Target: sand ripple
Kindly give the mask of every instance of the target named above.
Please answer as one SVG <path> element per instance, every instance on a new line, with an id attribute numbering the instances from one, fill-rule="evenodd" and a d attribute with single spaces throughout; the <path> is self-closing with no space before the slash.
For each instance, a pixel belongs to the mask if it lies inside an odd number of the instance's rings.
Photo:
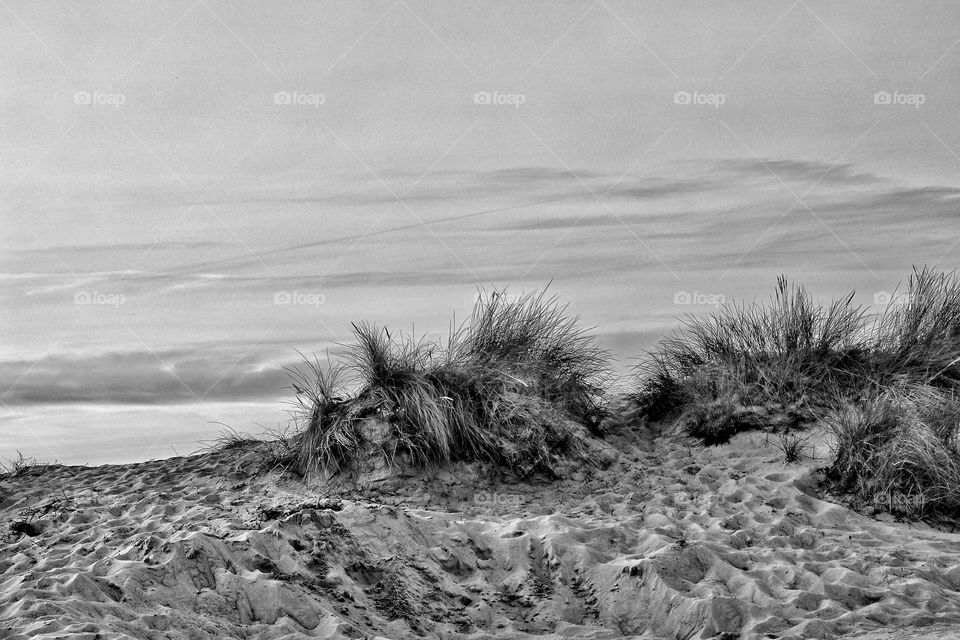
<path id="1" fill-rule="evenodd" d="M 723 447 L 701 448 L 687 441 L 636 433 L 614 438 L 610 452 L 616 458 L 607 469 L 575 469 L 562 483 L 495 483 L 473 466 L 427 478 L 396 478 L 356 491 L 302 485 L 288 478 L 248 475 L 258 454 L 233 451 L 126 466 L 41 468 L 0 482 L 0 521 L 4 534 L 0 564 L 0 635 L 9 638 L 382 638 L 435 637 L 458 638 L 798 638 L 862 637 L 867 638 L 960 637 L 950 626 L 960 622 L 960 534 L 866 517 L 817 497 L 811 473 L 816 464 L 786 465 L 761 436 L 741 436 Z"/>

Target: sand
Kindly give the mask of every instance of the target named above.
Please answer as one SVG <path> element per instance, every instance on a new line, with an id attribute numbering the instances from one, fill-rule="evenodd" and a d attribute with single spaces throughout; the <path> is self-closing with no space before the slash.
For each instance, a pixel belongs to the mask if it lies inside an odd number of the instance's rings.
<path id="1" fill-rule="evenodd" d="M 255 450 L 230 450 L 124 466 L 80 467 L 48 466 L 0 480 L 0 636 L 7 638 L 515 638 L 897 638 L 960 638 L 960 574 L 960 533 L 859 514 L 818 494 L 815 472 L 822 458 L 787 465 L 777 447 L 762 434 L 739 434 L 730 444 L 707 448 L 681 437 L 662 436 L 640 429 L 613 436 L 603 446 L 610 461 L 606 468 L 569 468 L 563 480 L 508 481 L 472 464 L 423 476 L 405 472 L 356 489 L 318 480 L 308 485 L 278 473 L 253 474 L 261 455 Z"/>

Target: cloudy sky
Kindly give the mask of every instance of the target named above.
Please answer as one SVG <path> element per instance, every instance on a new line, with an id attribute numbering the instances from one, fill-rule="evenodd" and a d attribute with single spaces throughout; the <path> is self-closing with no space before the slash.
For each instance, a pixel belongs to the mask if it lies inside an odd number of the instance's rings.
<path id="1" fill-rule="evenodd" d="M 709 311 L 716 301 L 765 296 L 780 272 L 803 282 L 824 299 L 856 289 L 858 302 L 873 306 L 917 265 L 960 267 L 960 6 L 955 1 L 901 2 L 449 2 L 30 2 L 0 0 L 0 294 L 3 300 L 0 382 L 0 459 L 24 452 L 67 461 L 123 460 L 171 455 L 224 422 L 241 429 L 283 421 L 284 368 L 298 356 L 349 339 L 350 322 L 363 319 L 421 333 L 440 332 L 468 312 L 479 284 L 531 289 L 551 284 L 627 367 L 684 313 Z"/>

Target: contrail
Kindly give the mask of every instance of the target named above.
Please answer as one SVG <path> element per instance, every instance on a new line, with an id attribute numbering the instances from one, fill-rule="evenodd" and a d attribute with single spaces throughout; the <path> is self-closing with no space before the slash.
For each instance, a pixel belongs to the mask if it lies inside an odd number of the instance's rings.
<path id="1" fill-rule="evenodd" d="M 269 255 L 307 249 L 315 247 L 375 237 L 412 229 L 483 216 L 570 199 L 576 196 L 583 196 L 588 194 L 578 192 L 548 199 L 452 216 L 429 221 L 413 223 L 377 231 L 316 241 L 308 243 L 250 254 L 239 258 L 235 261 L 212 261 L 184 266 L 166 273 L 172 274 L 181 273 L 187 273 L 213 265 L 221 265 L 228 264 L 236 266 L 258 261 L 264 257 Z"/>

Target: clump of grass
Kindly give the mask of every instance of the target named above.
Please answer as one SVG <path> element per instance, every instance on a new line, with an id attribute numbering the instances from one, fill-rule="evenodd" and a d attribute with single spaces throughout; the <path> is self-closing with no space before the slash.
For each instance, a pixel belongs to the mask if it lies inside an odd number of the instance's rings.
<path id="1" fill-rule="evenodd" d="M 690 433 L 712 442 L 722 442 L 735 432 L 758 425 L 753 407 L 779 408 L 779 416 L 767 416 L 776 421 L 788 420 L 799 423 L 810 420 L 833 400 L 835 389 L 848 389 L 860 383 L 869 352 L 863 310 L 852 303 L 853 293 L 826 306 L 816 303 L 805 289 L 779 277 L 775 294 L 768 303 L 726 306 L 710 317 L 688 317 L 679 332 L 661 342 L 649 356 L 636 400 L 649 419 L 658 420 L 672 415 L 680 417 Z"/>
<path id="2" fill-rule="evenodd" d="M 953 392 L 931 386 L 903 382 L 877 391 L 858 401 L 847 402 L 823 420 L 833 437 L 834 460 L 827 470 L 827 479 L 837 491 L 851 494 L 862 503 L 913 518 L 936 516 L 956 518 L 960 515 L 960 451 L 958 447 L 958 429 L 960 425 L 960 398 Z"/>
<path id="3" fill-rule="evenodd" d="M 758 428 L 781 431 L 779 445 L 787 461 L 800 459 L 806 441 L 792 430 L 821 419 L 832 435 L 834 456 L 826 475 L 836 490 L 853 495 L 859 502 L 912 517 L 942 516 L 960 518 L 960 279 L 956 273 L 940 273 L 924 267 L 913 271 L 906 289 L 879 317 L 871 320 L 853 302 L 853 293 L 826 306 L 815 303 L 804 289 L 779 278 L 776 293 L 769 303 L 727 307 L 711 317 L 688 319 L 678 333 L 662 342 L 651 355 L 635 399 L 644 415 L 656 421 L 673 416 L 685 431 L 709 443 L 722 443 L 739 431 Z"/>
<path id="4" fill-rule="evenodd" d="M 909 280 L 905 294 L 896 298 L 879 320 L 877 329 L 875 377 L 885 382 L 905 376 L 916 382 L 947 388 L 960 388 L 960 281 L 956 272 L 940 273 L 924 268 L 914 271 Z"/>
<path id="5" fill-rule="evenodd" d="M 910 517 L 960 517 L 960 451 L 957 432 L 960 427 L 960 281 L 955 273 L 939 273 L 925 268 L 913 270 L 905 294 L 895 299 L 874 326 L 870 365 L 863 392 L 833 411 L 824 420 L 834 438 L 834 459 L 828 470 L 828 478 L 838 490 L 848 492 L 865 504 Z"/>
<path id="6" fill-rule="evenodd" d="M 225 426 L 214 439 L 210 441 L 200 441 L 204 446 L 202 450 L 245 450 L 252 446 L 264 442 L 264 439 L 253 434 L 239 431 L 235 428 L 223 423 L 217 423 Z"/>
<path id="7" fill-rule="evenodd" d="M 806 456 L 810 440 L 810 436 L 804 436 L 797 433 L 788 431 L 777 434 L 775 443 L 783 455 L 785 462 L 789 464 L 798 462 Z"/>
<path id="8" fill-rule="evenodd" d="M 256 451 L 258 460 L 254 466 L 257 472 L 271 472 L 277 469 L 286 470 L 297 468 L 297 455 L 299 451 L 297 444 L 297 436 L 287 427 L 264 428 L 260 434 L 241 432 L 232 427 L 226 425 L 216 438 L 205 443 L 205 449 L 209 451 Z"/>
<path id="9" fill-rule="evenodd" d="M 27 458 L 19 451 L 17 451 L 17 459 L 10 459 L 6 464 L 0 463 L 0 477 L 17 477 L 28 473 L 30 470 L 47 465 L 39 463 L 35 458 Z"/>
<path id="10" fill-rule="evenodd" d="M 305 471 L 320 469 L 336 473 L 374 453 L 392 461 L 402 454 L 421 467 L 461 460 L 478 460 L 498 463 L 523 476 L 536 472 L 553 473 L 556 455 L 582 453 L 572 421 L 596 429 L 603 414 L 603 380 L 608 372 L 604 354 L 557 301 L 535 294 L 513 299 L 497 291 L 491 296 L 481 296 L 469 321 L 452 332 L 446 344 L 392 333 L 386 329 L 367 324 L 354 325 L 355 342 L 339 370 L 311 366 L 300 375 L 299 389 L 315 379 L 312 391 L 297 395 L 303 399 L 297 418 L 305 425 L 300 451 L 300 466 Z M 339 398 L 338 372 L 348 371 L 357 390 L 347 401 Z"/>
<path id="11" fill-rule="evenodd" d="M 294 430 L 299 433 L 295 454 L 296 466 L 302 470 L 314 468 L 318 465 L 326 467 L 332 466 L 348 452 L 356 449 L 360 438 L 350 430 L 330 429 L 345 399 L 340 396 L 345 367 L 338 363 L 332 363 L 328 354 L 326 367 L 315 355 L 312 360 L 301 353 L 302 366 L 288 369 L 295 398 L 291 412 Z"/>
<path id="12" fill-rule="evenodd" d="M 570 315 L 567 305 L 562 305 L 556 297 L 547 298 L 545 292 L 533 293 L 517 297 L 508 297 L 504 291 L 495 291 L 489 296 L 482 296 L 475 306 L 472 318 L 461 332 L 453 338 L 452 358 L 478 366 L 509 372 L 522 377 L 531 388 L 532 393 L 558 405 L 597 432 L 605 413 L 602 399 L 604 395 L 603 387 L 610 381 L 609 356 L 579 323 L 579 317 Z"/>

